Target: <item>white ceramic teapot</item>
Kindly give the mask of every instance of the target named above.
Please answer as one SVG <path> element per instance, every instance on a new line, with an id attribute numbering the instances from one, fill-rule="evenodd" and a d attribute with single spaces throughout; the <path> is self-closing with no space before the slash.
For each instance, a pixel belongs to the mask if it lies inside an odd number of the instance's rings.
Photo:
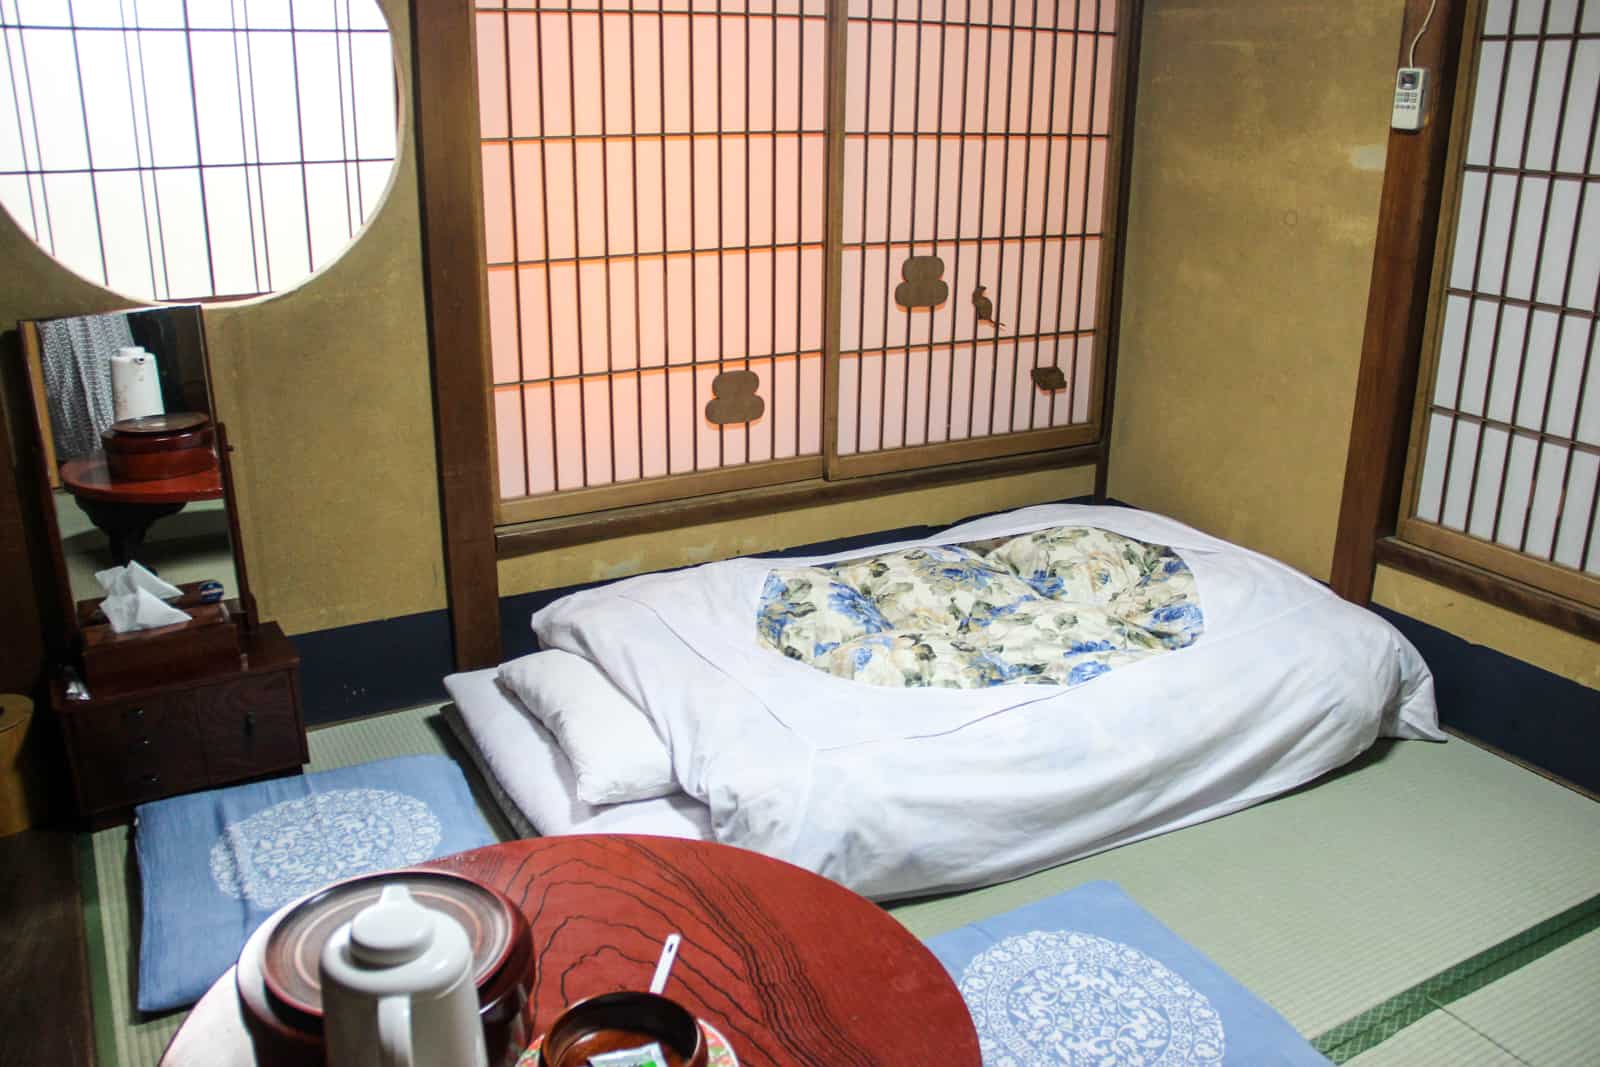
<path id="1" fill-rule="evenodd" d="M 403 884 L 384 887 L 378 900 L 333 933 L 320 957 L 326 1061 L 330 1067 L 487 1067 L 486 1045 L 478 1014 L 478 997 L 471 973 L 472 954 L 466 933 L 452 917 L 417 903 Z"/>

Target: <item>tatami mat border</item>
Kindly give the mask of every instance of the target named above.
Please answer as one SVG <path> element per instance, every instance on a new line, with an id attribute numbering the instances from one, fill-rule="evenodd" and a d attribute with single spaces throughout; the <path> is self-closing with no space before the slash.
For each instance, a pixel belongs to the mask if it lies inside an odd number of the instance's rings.
<path id="1" fill-rule="evenodd" d="M 1600 927 L 1600 895 L 1597 895 L 1465 960 L 1316 1037 L 1311 1044 L 1336 1064 L 1341 1064 L 1378 1045 L 1429 1014 L 1487 986 Z"/>
<path id="2" fill-rule="evenodd" d="M 96 1063 L 105 1063 L 109 1054 L 117 1047 L 109 990 L 108 947 L 100 909 L 100 892 L 97 877 L 92 834 L 78 834 L 77 860 L 86 938 L 86 947 Z"/>

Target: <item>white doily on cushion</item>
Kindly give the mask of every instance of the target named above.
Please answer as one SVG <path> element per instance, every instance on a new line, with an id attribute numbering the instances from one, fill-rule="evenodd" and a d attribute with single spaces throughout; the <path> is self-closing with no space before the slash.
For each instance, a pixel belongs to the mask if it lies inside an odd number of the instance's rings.
<path id="1" fill-rule="evenodd" d="M 260 908 L 273 908 L 340 879 L 382 869 L 409 865 L 430 858 L 443 836 L 441 822 L 424 802 L 403 793 L 378 789 L 345 789 L 323 792 L 273 805 L 226 827 L 210 849 L 210 871 L 218 889 L 232 897 L 246 899 Z"/>
<path id="2" fill-rule="evenodd" d="M 1207 998 L 1159 961 L 1128 945 L 1076 931 L 1035 931 L 1005 938 L 971 959 L 962 973 L 960 987 L 978 1032 L 985 1067 L 1042 1067 L 1046 1065 L 1132 1065 L 1166 1067 L 1222 1063 L 1225 1033 L 1219 1016 Z"/>

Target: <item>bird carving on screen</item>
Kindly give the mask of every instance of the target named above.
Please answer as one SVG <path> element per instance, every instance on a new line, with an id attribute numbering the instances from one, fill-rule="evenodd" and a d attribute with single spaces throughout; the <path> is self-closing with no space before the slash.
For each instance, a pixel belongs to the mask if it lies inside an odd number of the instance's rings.
<path id="1" fill-rule="evenodd" d="M 971 295 L 977 321 L 988 323 L 998 330 L 1004 328 L 1004 324 L 994 320 L 993 302 L 986 294 L 986 285 L 979 284 Z"/>

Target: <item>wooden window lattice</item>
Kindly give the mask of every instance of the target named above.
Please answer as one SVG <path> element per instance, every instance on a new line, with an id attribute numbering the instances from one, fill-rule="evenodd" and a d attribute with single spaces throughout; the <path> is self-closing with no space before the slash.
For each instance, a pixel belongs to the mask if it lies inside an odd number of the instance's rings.
<path id="1" fill-rule="evenodd" d="M 843 9 L 843 46 L 831 56 L 825 0 L 595 5 L 479 0 L 476 17 L 495 441 L 502 522 L 834 473 L 862 473 L 960 457 L 947 450 L 1013 436 L 988 454 L 1082 442 L 1097 432 L 1096 361 L 1118 14 L 1112 0 L 1069 0 L 1068 4 L 852 0 Z M 949 295 L 938 307 L 906 309 L 894 301 L 908 256 L 941 257 Z M 707 418 L 714 379 L 731 370 L 756 374 L 761 415 L 745 423 Z M 828 128 L 829 75 L 843 75 L 843 127 Z M 836 335 L 829 338 L 825 299 L 830 269 L 841 292 Z M 1002 327 L 977 321 L 973 292 L 984 284 Z M 828 203 L 830 167 L 843 177 L 839 200 Z M 830 225 L 843 232 L 830 264 Z M 837 433 L 825 434 L 831 400 Z"/>
<path id="2" fill-rule="evenodd" d="M 1492 0 L 1484 5 L 1476 55 L 1476 81 L 1453 157 L 1457 161 L 1453 240 L 1436 282 L 1433 374 L 1423 379 L 1409 518 L 1402 522 L 1402 537 L 1577 599 L 1592 599 L 1600 558 L 1596 500 L 1600 469 L 1600 372 L 1595 369 L 1597 303 L 1600 299 L 1600 107 L 1600 4 L 1589 0 Z"/>

